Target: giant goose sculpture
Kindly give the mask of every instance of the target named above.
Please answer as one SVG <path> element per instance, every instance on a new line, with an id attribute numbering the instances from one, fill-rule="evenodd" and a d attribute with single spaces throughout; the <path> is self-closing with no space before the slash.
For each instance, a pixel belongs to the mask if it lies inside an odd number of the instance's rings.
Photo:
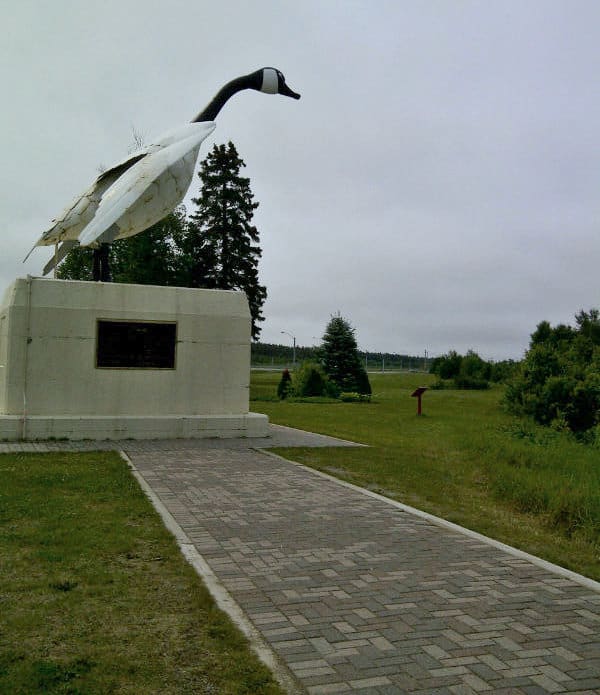
<path id="1" fill-rule="evenodd" d="M 94 251 L 93 280 L 111 281 L 108 260 L 109 244 L 113 241 L 138 234 L 164 218 L 182 201 L 191 183 L 201 143 L 216 127 L 214 120 L 229 98 L 241 90 L 251 89 L 271 94 L 281 94 L 298 100 L 300 96 L 289 88 L 282 73 L 277 69 L 266 67 L 238 78 L 226 84 L 192 122 L 168 132 L 152 144 L 138 151 L 101 174 L 92 185 L 54 220 L 51 228 L 44 232 L 27 256 L 38 246 L 55 245 L 55 254 L 43 269 L 44 276 L 59 264 L 72 248 L 77 245 L 92 247 Z"/>

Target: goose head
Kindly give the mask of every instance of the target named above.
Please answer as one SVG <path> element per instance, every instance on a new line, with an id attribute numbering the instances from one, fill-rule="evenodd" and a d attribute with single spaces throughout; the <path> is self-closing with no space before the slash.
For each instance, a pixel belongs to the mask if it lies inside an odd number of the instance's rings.
<path id="1" fill-rule="evenodd" d="M 293 92 L 286 83 L 285 78 L 282 72 L 275 68 L 269 67 L 265 67 L 252 74 L 257 84 L 260 83 L 259 91 L 271 94 L 281 94 L 297 100 L 300 99 L 300 94 Z"/>
<path id="2" fill-rule="evenodd" d="M 234 79 L 222 87 L 209 104 L 194 118 L 193 122 L 213 121 L 228 100 L 237 92 L 247 89 L 251 89 L 269 94 L 279 94 L 300 100 L 300 94 L 295 92 L 287 85 L 284 75 L 280 70 L 270 67 L 264 67 L 250 74 Z"/>

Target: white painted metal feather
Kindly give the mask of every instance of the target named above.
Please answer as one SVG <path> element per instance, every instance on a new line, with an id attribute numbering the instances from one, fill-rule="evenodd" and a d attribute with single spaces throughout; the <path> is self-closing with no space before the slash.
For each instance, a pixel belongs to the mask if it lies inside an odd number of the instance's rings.
<path id="1" fill-rule="evenodd" d="M 201 143 L 217 127 L 214 122 L 189 123 L 167 132 L 153 143 L 121 161 L 100 175 L 92 185 L 69 205 L 54 221 L 53 226 L 41 235 L 34 247 L 54 244 L 71 240 L 87 246 L 130 236 L 147 229 L 171 212 L 184 198 L 192 179 Z"/>
<path id="2" fill-rule="evenodd" d="M 54 257 L 45 265 L 44 274 L 50 272 L 76 244 L 95 247 L 94 279 L 110 278 L 107 258 L 102 260 L 106 248 L 104 244 L 140 233 L 168 215 L 184 198 L 192 179 L 201 143 L 216 127 L 214 120 L 227 101 L 239 91 L 250 89 L 299 99 L 300 95 L 289 88 L 282 73 L 274 68 L 264 68 L 235 79 L 224 85 L 204 109 L 189 123 L 168 132 L 150 145 L 122 160 L 100 175 L 93 184 L 55 219 L 52 226 L 42 234 L 34 246 L 56 245 Z M 96 260 L 99 261 L 100 272 L 96 278 Z"/>
<path id="3" fill-rule="evenodd" d="M 103 195 L 93 218 L 78 236 L 81 245 L 88 246 L 123 238 L 137 234 L 164 218 L 182 201 L 191 183 L 201 142 L 215 129 L 215 123 L 192 123 L 183 128 L 179 139 L 168 137 L 169 144 L 161 146 L 137 161 L 120 176 Z"/>

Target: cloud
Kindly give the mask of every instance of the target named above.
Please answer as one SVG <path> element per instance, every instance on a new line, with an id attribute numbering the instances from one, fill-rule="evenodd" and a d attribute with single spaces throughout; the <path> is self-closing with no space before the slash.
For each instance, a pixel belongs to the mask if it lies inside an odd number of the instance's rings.
<path id="1" fill-rule="evenodd" d="M 359 343 L 373 350 L 432 353 L 473 348 L 490 357 L 520 357 L 540 319 L 570 322 L 576 310 L 600 304 L 598 287 L 600 154 L 596 145 L 600 103 L 595 86 L 600 49 L 596 36 L 600 7 L 590 2 L 426 3 L 221 2 L 217 7 L 184 1 L 168 3 L 109 0 L 102 4 L 24 2 L 1 9 L 4 32 L 0 70 L 6 106 L 0 114 L 4 166 L 1 172 L 3 249 L 0 258 L 0 286 L 5 287 L 18 275 L 39 273 L 50 252 L 37 249 L 24 267 L 20 260 L 63 205 L 92 181 L 100 165 L 110 166 L 127 152 L 133 126 L 149 139 L 195 115 L 225 81 L 263 65 L 278 66 L 302 97 L 300 102 L 253 93 L 238 94 L 219 116 L 217 130 L 200 155 L 205 156 L 213 142 L 235 141 L 260 206 L 256 215 L 263 251 L 260 277 L 269 290 L 262 339 L 279 343 L 283 328 L 295 334 L 302 345 L 321 335 L 329 316 L 339 310 L 356 326 Z M 195 180 L 187 200 L 198 193 Z"/>

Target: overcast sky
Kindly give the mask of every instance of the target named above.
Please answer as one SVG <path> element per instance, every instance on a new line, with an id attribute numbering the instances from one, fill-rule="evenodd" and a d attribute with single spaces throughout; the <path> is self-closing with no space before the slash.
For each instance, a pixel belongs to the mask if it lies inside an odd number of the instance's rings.
<path id="1" fill-rule="evenodd" d="M 281 330 L 294 334 L 301 345 L 317 344 L 331 315 L 338 311 L 354 325 L 362 349 L 435 355 L 454 349 L 463 352 L 472 348 L 488 359 L 520 358 L 538 321 L 571 322 L 578 309 L 600 306 L 600 2 L 579 0 L 258 1 L 148 0 L 0 0 L 2 108 L 0 112 L 3 164 L 0 170 L 0 292 L 18 276 L 39 275 L 52 251 L 41 247 L 22 265 L 22 259 L 56 214 L 95 179 L 100 165 L 107 167 L 127 154 L 134 126 L 148 143 L 164 131 L 190 120 L 226 81 L 266 65 L 281 68 L 291 88 L 303 94 L 300 101 L 248 91 L 235 95 L 218 117 L 216 131 L 202 146 L 200 160 L 214 144 L 233 140 L 244 161 L 259 208 L 255 216 L 263 251 L 259 275 L 268 290 L 262 341 L 292 342 Z M 199 179 L 195 178 L 187 200 L 198 193 Z"/>

